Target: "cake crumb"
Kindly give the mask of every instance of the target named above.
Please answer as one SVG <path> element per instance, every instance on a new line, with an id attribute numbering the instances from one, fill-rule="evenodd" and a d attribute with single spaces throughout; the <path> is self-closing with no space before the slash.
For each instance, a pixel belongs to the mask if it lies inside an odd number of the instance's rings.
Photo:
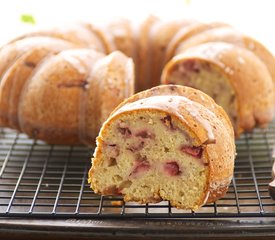
<path id="1" fill-rule="evenodd" d="M 154 123 L 152 119 L 150 118 L 148 122 L 149 124 L 153 125 L 153 123 Z"/>
<path id="2" fill-rule="evenodd" d="M 119 201 L 111 201 L 111 205 L 114 206 L 122 206 L 124 202 L 121 200 L 117 200 Z"/>

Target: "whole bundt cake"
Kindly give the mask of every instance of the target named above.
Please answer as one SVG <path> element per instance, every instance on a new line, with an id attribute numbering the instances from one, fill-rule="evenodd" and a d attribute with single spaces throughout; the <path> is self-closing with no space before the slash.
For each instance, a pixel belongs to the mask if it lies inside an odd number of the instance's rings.
<path id="1" fill-rule="evenodd" d="M 0 125 L 4 127 L 10 127 L 26 133 L 30 136 L 52 143 L 65 144 L 93 144 L 101 126 L 113 109 L 126 98 L 137 92 L 156 86 L 162 83 L 172 83 L 190 86 L 201 90 L 207 93 L 226 110 L 233 124 L 237 136 L 244 131 L 250 131 L 257 126 L 264 127 L 272 119 L 274 110 L 275 62 L 273 55 L 261 44 L 255 40 L 240 33 L 227 24 L 219 23 L 204 24 L 193 20 L 163 21 L 155 16 L 151 16 L 139 25 L 133 25 L 128 19 L 121 19 L 101 27 L 87 23 L 78 23 L 34 32 L 23 35 L 4 45 L 0 50 Z"/>

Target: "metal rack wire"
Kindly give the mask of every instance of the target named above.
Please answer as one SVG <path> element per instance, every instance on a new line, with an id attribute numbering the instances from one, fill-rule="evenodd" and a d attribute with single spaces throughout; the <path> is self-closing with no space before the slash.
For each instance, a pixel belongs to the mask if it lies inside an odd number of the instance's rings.
<path id="1" fill-rule="evenodd" d="M 206 205 L 197 211 L 186 211 L 172 208 L 168 202 L 163 202 L 156 204 L 147 204 L 141 205 L 133 203 L 124 203 L 121 197 L 101 196 L 95 195 L 91 190 L 87 182 L 87 173 L 90 166 L 90 158 L 93 150 L 82 146 L 66 146 L 48 145 L 41 141 L 30 139 L 23 134 L 7 129 L 0 129 L 0 217 L 49 218 L 62 218 L 66 217 L 83 218 L 160 218 L 230 218 L 253 217 L 275 217 L 275 203 L 268 194 L 268 184 L 271 180 L 271 167 L 273 161 L 271 155 L 272 147 L 275 143 L 275 122 L 273 122 L 267 130 L 255 130 L 253 134 L 245 134 L 237 142 L 237 156 L 234 176 L 228 192 L 225 197 L 214 203 Z"/>

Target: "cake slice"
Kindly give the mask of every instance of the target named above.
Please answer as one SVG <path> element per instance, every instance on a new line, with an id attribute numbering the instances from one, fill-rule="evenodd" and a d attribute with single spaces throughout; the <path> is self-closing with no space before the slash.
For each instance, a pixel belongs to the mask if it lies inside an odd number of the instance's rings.
<path id="1" fill-rule="evenodd" d="M 123 195 L 125 201 L 136 201 L 142 203 L 152 203 L 164 200 L 169 200 L 172 206 L 187 209 L 196 209 L 207 202 L 211 202 L 224 195 L 232 178 L 235 154 L 234 136 L 232 127 L 228 118 L 223 110 L 208 96 L 198 90 L 181 86 L 167 85 L 151 89 L 137 94 L 129 98 L 116 108 L 108 119 L 103 125 L 97 139 L 97 145 L 89 174 L 89 181 L 95 193 L 106 195 Z"/>

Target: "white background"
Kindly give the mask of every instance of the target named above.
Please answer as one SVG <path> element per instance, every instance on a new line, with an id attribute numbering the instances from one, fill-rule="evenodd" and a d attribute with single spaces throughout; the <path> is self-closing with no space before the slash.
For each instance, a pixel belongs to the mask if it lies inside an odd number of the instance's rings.
<path id="1" fill-rule="evenodd" d="M 165 19 L 188 18 L 192 18 L 205 21 L 224 21 L 231 24 L 240 30 L 254 37 L 263 43 L 275 54 L 275 0 L 136 0 L 66 0 L 8 0 L 6 1 L 0 1 L 0 45 L 12 38 L 24 32 L 49 25 L 55 25 L 63 22 L 80 21 L 94 21 L 102 23 L 117 17 L 126 17 L 136 21 L 143 19 L 150 14 L 154 14 Z M 27 24 L 20 21 L 21 14 L 28 14 L 33 15 L 36 21 L 36 25 Z"/>

